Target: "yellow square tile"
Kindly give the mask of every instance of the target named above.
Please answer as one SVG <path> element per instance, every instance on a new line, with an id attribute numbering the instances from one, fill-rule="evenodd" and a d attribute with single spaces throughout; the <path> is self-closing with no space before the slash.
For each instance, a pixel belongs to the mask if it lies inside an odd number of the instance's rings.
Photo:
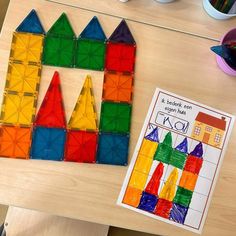
<path id="1" fill-rule="evenodd" d="M 41 67 L 36 65 L 22 64 L 18 63 L 10 62 L 8 67 L 8 71 L 6 85 L 5 90 L 10 91 L 14 91 L 24 93 L 34 93 L 38 92 L 40 79 L 41 71 Z"/>
<path id="2" fill-rule="evenodd" d="M 141 172 L 139 172 L 135 170 L 133 170 L 129 183 L 129 186 L 142 190 L 144 189 L 148 176 L 148 175 Z"/>
<path id="3" fill-rule="evenodd" d="M 43 47 L 43 42 L 44 36 L 42 35 L 37 35 L 29 33 L 23 33 L 15 32 L 13 35 L 11 54 L 10 59 L 16 61 L 20 61 L 25 63 L 41 63 L 41 59 Z"/>
<path id="4" fill-rule="evenodd" d="M 142 172 L 146 174 L 148 174 L 150 170 L 152 165 L 153 159 L 150 158 L 142 155 L 140 154 L 139 154 L 136 161 L 134 168 L 136 170 Z"/>
<path id="5" fill-rule="evenodd" d="M 158 144 L 159 143 L 155 142 L 145 139 L 144 138 L 139 152 L 139 153 L 143 155 L 148 157 L 153 158 L 155 153 L 158 146 Z"/>
<path id="6" fill-rule="evenodd" d="M 4 98 L 3 103 L 1 115 L 1 122 L 5 124 L 23 125 L 27 125 L 28 126 L 32 124 L 35 114 L 36 106 L 36 96 L 30 95 L 26 95 L 22 93 L 9 93 L 9 92 L 4 94 Z"/>

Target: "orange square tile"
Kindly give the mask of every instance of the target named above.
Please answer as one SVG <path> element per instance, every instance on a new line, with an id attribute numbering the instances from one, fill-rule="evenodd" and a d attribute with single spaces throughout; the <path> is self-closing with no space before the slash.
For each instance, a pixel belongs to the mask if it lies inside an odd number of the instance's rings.
<path id="1" fill-rule="evenodd" d="M 1 126 L 0 129 L 0 156 L 15 158 L 28 159 L 29 157 L 30 148 L 31 142 L 31 128 L 20 127 L 8 126 Z"/>
<path id="2" fill-rule="evenodd" d="M 193 173 L 187 171 L 184 171 L 183 170 L 182 175 L 180 179 L 179 186 L 189 190 L 194 191 L 194 190 L 198 176 L 197 174 L 193 174 Z"/>
<path id="3" fill-rule="evenodd" d="M 127 102 L 131 102 L 132 98 L 133 77 L 131 74 L 118 73 L 114 72 L 106 72 L 104 76 L 103 98 L 105 100 L 112 101 Z"/>
<path id="4" fill-rule="evenodd" d="M 135 207 L 138 207 L 142 193 L 142 191 L 138 189 L 128 186 L 122 202 L 125 204 Z"/>

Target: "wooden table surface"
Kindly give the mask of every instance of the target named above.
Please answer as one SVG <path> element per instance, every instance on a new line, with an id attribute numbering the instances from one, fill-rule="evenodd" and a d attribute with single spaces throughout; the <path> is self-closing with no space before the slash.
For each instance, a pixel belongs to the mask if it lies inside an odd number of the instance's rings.
<path id="1" fill-rule="evenodd" d="M 78 164 L 74 163 L 30 160 L 20 160 L 0 158 L 0 203 L 38 210 L 62 216 L 158 234 L 163 235 L 177 235 L 185 236 L 194 234 L 177 227 L 155 220 L 116 205 L 116 202 L 127 168 L 114 166 L 91 164 Z M 209 47 L 216 44 L 215 41 L 144 24 L 128 21 L 129 26 L 137 42 L 137 52 L 133 109 L 130 153 L 130 157 L 138 137 L 155 88 L 159 87 L 236 115 L 236 79 L 228 76 L 219 70 L 216 64 L 214 55 L 210 52 Z M 93 12 L 72 7 L 41 0 L 11 0 L 0 39 L 0 82 L 0 93 L 1 97 L 4 87 L 11 42 L 12 32 L 33 7 L 37 10 L 46 30 L 52 25 L 62 12 L 66 12 L 77 35 L 79 34 L 93 16 Z M 236 228 L 236 191 L 234 187 L 236 180 L 236 164 L 235 160 L 236 152 L 236 128 L 233 132 L 210 207 L 202 235 L 226 236 L 235 234 Z M 86 74 L 90 73 L 93 80 L 95 97 L 98 111 L 100 110 L 103 76 L 103 72 L 98 72 L 75 69 L 57 68 L 44 66 L 42 76 L 39 100 L 40 105 L 54 70 L 58 70 L 61 76 L 62 86 L 67 117 L 69 118 L 82 85 Z M 105 33 L 108 37 L 121 20 L 116 17 L 100 14 L 96 14 L 104 28 Z"/>

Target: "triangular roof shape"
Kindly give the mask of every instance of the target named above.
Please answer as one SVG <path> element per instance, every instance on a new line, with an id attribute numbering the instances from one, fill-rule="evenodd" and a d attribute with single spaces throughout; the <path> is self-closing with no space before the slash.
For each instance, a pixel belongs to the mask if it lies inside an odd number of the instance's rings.
<path id="1" fill-rule="evenodd" d="M 188 142 L 186 136 L 183 141 L 177 146 L 176 147 L 175 149 L 179 151 L 179 152 L 186 153 L 187 155 L 188 149 Z"/>
<path id="2" fill-rule="evenodd" d="M 73 112 L 68 124 L 68 127 L 72 129 L 97 131 L 98 130 L 97 121 L 97 116 L 95 108 L 95 101 L 94 96 L 92 90 L 92 81 L 90 76 L 87 76 L 80 94 Z"/>
<path id="3" fill-rule="evenodd" d="M 123 43 L 132 44 L 136 44 L 134 39 L 128 26 L 125 20 L 123 19 L 114 31 L 108 40 L 109 41 L 117 43 Z"/>
<path id="4" fill-rule="evenodd" d="M 33 9 L 26 17 L 17 28 L 16 31 L 19 32 L 23 32 L 39 34 L 45 34 L 44 28 L 43 27 L 38 16 L 36 11 Z"/>
<path id="5" fill-rule="evenodd" d="M 158 133 L 158 128 L 157 127 L 155 128 L 147 135 L 144 137 L 147 139 L 154 142 L 159 142 Z"/>
<path id="6" fill-rule="evenodd" d="M 47 35 L 58 36 L 70 38 L 72 38 L 76 37 L 72 27 L 66 14 L 64 13 L 62 13 L 62 14 L 56 21 L 52 26 L 47 33 Z"/>
<path id="7" fill-rule="evenodd" d="M 84 29 L 80 35 L 79 37 L 82 38 L 90 39 L 95 40 L 105 41 L 106 40 L 106 36 L 99 22 L 97 17 L 95 15 Z"/>
<path id="8" fill-rule="evenodd" d="M 45 96 L 43 101 L 40 107 L 35 120 L 34 125 L 39 126 L 49 127 L 56 128 L 66 128 L 66 121 L 62 95 L 59 74 L 58 72 L 55 72 L 52 79 Z"/>

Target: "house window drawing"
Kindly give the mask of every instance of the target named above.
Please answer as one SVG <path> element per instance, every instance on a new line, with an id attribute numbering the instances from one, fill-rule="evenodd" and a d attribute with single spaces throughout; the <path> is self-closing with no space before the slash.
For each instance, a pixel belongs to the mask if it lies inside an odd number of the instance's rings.
<path id="1" fill-rule="evenodd" d="M 202 112 L 199 112 L 195 119 L 195 121 L 191 137 L 197 140 L 215 147 L 220 147 L 223 140 L 224 132 L 225 134 L 226 122 L 225 117 L 219 118 L 213 116 Z"/>

